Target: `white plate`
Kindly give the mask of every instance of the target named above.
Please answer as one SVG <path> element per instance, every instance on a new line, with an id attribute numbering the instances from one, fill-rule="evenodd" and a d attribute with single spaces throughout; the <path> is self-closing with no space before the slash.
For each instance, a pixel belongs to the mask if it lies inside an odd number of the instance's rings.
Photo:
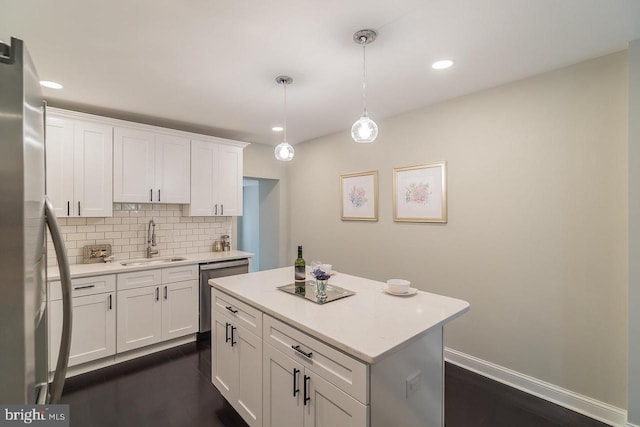
<path id="1" fill-rule="evenodd" d="M 399 293 L 392 291 L 387 288 L 383 288 L 383 291 L 389 294 L 396 296 L 408 296 L 416 294 L 418 290 L 419 289 L 410 287 L 406 293 Z"/>

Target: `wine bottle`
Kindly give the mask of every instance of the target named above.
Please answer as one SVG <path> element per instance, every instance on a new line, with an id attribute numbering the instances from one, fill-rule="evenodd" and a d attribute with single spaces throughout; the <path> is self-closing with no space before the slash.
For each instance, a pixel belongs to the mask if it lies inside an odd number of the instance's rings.
<path id="1" fill-rule="evenodd" d="M 298 256 L 296 260 L 294 265 L 295 271 L 295 294 L 305 294 L 306 288 L 306 265 L 305 261 L 302 256 L 302 246 L 298 246 Z"/>

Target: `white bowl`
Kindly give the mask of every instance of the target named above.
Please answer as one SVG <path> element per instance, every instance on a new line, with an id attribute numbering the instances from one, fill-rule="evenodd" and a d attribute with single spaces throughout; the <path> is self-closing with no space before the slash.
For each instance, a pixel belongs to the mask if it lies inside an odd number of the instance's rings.
<path id="1" fill-rule="evenodd" d="M 407 280 L 401 279 L 390 279 L 386 282 L 389 291 L 396 293 L 408 293 L 411 282 Z"/>

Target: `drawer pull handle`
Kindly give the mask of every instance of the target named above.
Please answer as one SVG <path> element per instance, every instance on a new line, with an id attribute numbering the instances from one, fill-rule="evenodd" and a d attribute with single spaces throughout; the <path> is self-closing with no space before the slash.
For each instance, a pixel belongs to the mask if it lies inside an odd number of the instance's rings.
<path id="1" fill-rule="evenodd" d="M 297 384 L 297 379 L 298 375 L 300 372 L 300 370 L 296 368 L 294 368 L 293 373 L 293 397 L 295 397 L 298 392 L 299 394 L 299 388 Z"/>
<path id="2" fill-rule="evenodd" d="M 153 199 L 153 189 L 150 189 L 150 200 L 152 203 Z"/>
<path id="3" fill-rule="evenodd" d="M 238 343 L 235 340 L 234 336 L 234 332 L 237 328 L 235 326 L 231 325 L 231 344 L 232 348 L 233 346 Z"/>
<path id="4" fill-rule="evenodd" d="M 230 325 L 227 321 L 225 324 L 225 343 L 229 342 L 230 338 L 229 337 L 229 327 Z"/>
<path id="5" fill-rule="evenodd" d="M 112 294 L 109 294 L 109 307 L 108 305 L 109 310 L 112 310 Z"/>
<path id="6" fill-rule="evenodd" d="M 68 200 L 67 205 L 67 216 L 70 216 L 70 203 Z"/>
<path id="7" fill-rule="evenodd" d="M 310 359 L 312 358 L 312 352 L 306 352 L 301 349 L 299 344 L 295 346 L 291 345 L 292 349 Z"/>
<path id="8" fill-rule="evenodd" d="M 155 292 L 155 297 L 156 301 L 159 301 L 159 287 L 156 287 Z"/>
<path id="9" fill-rule="evenodd" d="M 304 395 L 303 393 L 304 401 L 304 405 L 306 406 L 308 401 L 311 400 L 309 396 L 309 392 L 308 381 L 309 381 L 311 377 L 306 375 L 304 375 Z"/>
<path id="10" fill-rule="evenodd" d="M 165 286 L 164 289 L 164 299 L 166 300 L 168 299 L 168 295 L 167 286 Z"/>
<path id="11" fill-rule="evenodd" d="M 230 306 L 226 306 L 225 308 L 230 311 L 230 312 L 234 314 L 238 313 L 238 310 L 236 309 L 232 309 L 234 308 Z"/>
<path id="12" fill-rule="evenodd" d="M 95 287 L 95 284 L 90 284 L 92 285 L 78 286 L 74 287 L 74 291 L 75 290 L 89 289 Z"/>

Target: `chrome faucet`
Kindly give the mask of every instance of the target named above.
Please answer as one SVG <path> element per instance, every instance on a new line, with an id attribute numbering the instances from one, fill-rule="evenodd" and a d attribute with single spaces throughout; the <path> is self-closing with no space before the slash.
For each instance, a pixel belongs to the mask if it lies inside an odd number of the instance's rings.
<path id="1" fill-rule="evenodd" d="M 151 248 L 156 246 L 156 238 L 155 229 L 156 225 L 153 217 L 148 224 L 148 236 L 146 254 L 146 258 L 150 258 L 154 255 L 158 255 L 158 250 Z"/>

